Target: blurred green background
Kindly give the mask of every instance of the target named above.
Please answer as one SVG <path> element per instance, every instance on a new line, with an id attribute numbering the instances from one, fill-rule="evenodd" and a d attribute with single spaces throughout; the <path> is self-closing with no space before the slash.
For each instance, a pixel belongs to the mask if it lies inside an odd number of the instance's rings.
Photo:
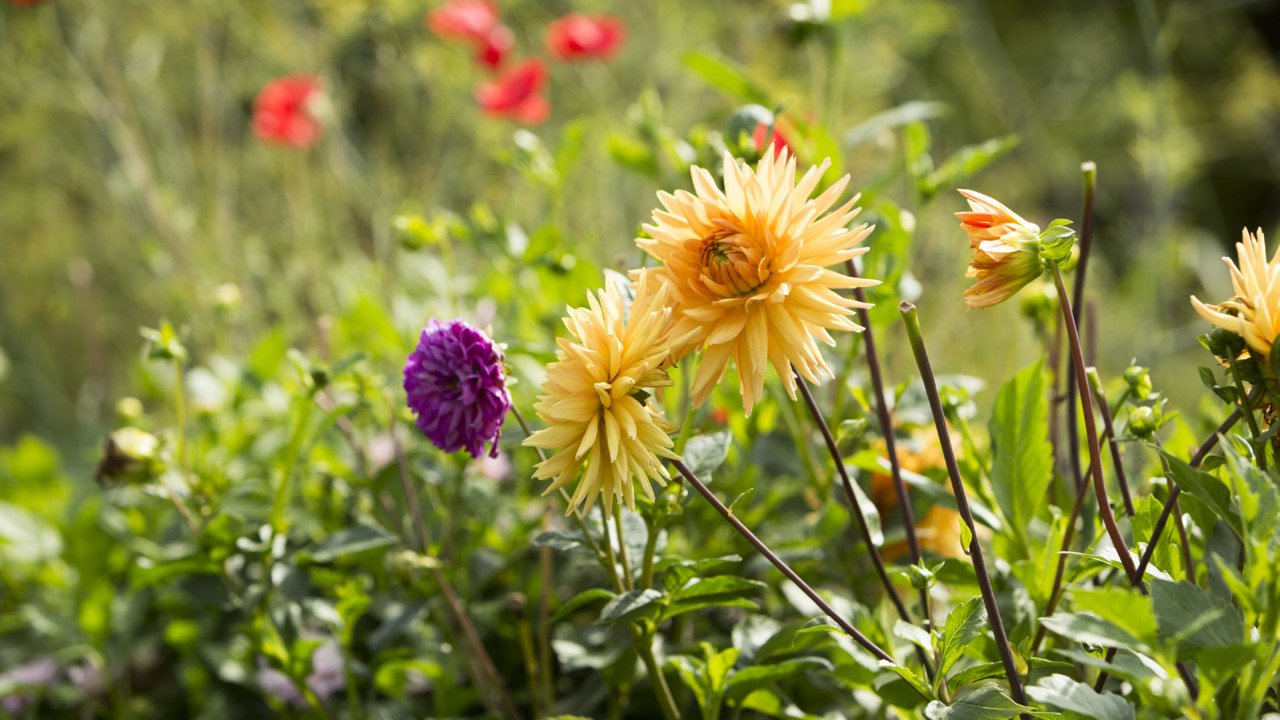
<path id="1" fill-rule="evenodd" d="M 419 287 L 417 304 L 386 304 L 407 334 L 432 312 L 476 317 L 473 296 L 490 295 L 498 305 L 497 336 L 521 337 L 520 314 L 505 310 L 537 291 L 551 314 L 600 282 L 599 268 L 639 262 L 630 240 L 653 206 L 655 189 L 688 186 L 687 172 L 668 154 L 647 165 L 631 152 L 683 137 L 710 162 L 698 139 L 720 130 L 743 99 L 712 84 L 684 60 L 690 52 L 723 57 L 807 130 L 797 144 L 808 162 L 832 151 L 854 182 L 913 214 L 909 269 L 921 287 L 922 318 L 947 372 L 1021 367 L 1021 357 L 994 356 L 974 338 L 1012 321 L 1017 306 L 966 314 L 959 299 L 968 249 L 950 214 L 963 206 L 948 186 L 929 199 L 903 170 L 918 162 L 900 126 L 849 133 L 884 111 L 909 103 L 930 132 L 935 163 L 965 145 L 1015 134 L 1022 142 L 965 184 L 1003 200 L 1036 223 L 1080 214 L 1080 161 L 1098 162 L 1100 189 L 1091 293 L 1099 309 L 1099 362 L 1116 373 L 1133 357 L 1154 366 L 1158 385 L 1193 385 L 1193 362 L 1205 362 L 1193 338 L 1205 329 L 1187 303 L 1188 292 L 1221 300 L 1229 287 L 1219 260 L 1244 227 L 1276 228 L 1280 166 L 1280 8 L 1269 2 L 929 2 L 786 2 L 502 3 L 520 55 L 543 54 L 542 27 L 563 12 L 605 10 L 622 15 L 630 29 L 626 50 L 611 64 L 556 65 L 550 76 L 551 119 L 525 136 L 511 123 L 483 116 L 470 92 L 483 77 L 466 50 L 433 37 L 423 27 L 424 2 L 321 0 L 310 2 L 55 2 L 0 7 L 0 441 L 33 432 L 71 451 L 72 462 L 88 464 L 121 396 L 145 394 L 136 329 L 165 317 L 185 328 L 195 355 L 242 353 L 272 331 L 298 347 L 314 348 L 323 332 L 320 317 L 348 315 L 364 299 L 390 300 L 396 287 Z M 321 76 L 330 98 L 325 137 L 311 152 L 265 145 L 248 131 L 254 95 L 273 77 L 302 72 Z M 394 217 L 439 209 L 459 214 L 480 229 L 457 255 L 464 271 L 449 274 L 438 253 L 409 252 L 399 245 Z M 524 286 L 529 267 L 493 267 L 483 242 L 513 243 L 548 282 Z M 218 288 L 229 282 L 240 291 L 240 303 L 218 303 Z M 1030 356 L 1035 339 L 1015 335 L 1014 355 Z"/>

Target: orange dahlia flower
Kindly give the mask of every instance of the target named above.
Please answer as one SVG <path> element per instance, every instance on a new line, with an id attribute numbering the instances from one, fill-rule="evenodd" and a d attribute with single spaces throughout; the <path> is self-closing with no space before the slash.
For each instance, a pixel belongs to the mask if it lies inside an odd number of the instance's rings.
<path id="1" fill-rule="evenodd" d="M 771 362 L 793 400 L 797 389 L 793 369 L 812 383 L 832 374 L 814 339 L 835 345 L 828 329 L 859 331 L 863 329 L 849 318 L 855 308 L 869 306 L 840 295 L 836 290 L 874 285 L 878 281 L 856 278 L 828 269 L 867 251 L 854 246 L 871 233 L 871 226 L 845 227 L 857 215 L 856 196 L 829 213 L 850 179 L 846 176 L 816 197 L 810 198 L 831 161 L 812 167 L 796 182 L 796 160 L 786 149 L 765 154 L 754 171 L 725 153 L 723 192 L 708 171 L 696 166 L 691 169 L 695 192 L 658 193 L 663 209 L 653 211 L 653 223 L 643 226 L 650 238 L 637 238 L 637 244 L 663 264 L 650 270 L 671 284 L 678 334 L 691 333 L 692 341 L 683 351 L 706 347 L 692 386 L 694 406 L 702 405 L 725 372 L 730 358 L 735 362 L 747 415 L 762 395 L 766 368 Z"/>
<path id="2" fill-rule="evenodd" d="M 1236 244 L 1239 265 L 1224 257 L 1230 271 L 1235 294 L 1232 298 L 1218 305 L 1205 304 L 1193 295 L 1190 300 L 1198 313 L 1213 325 L 1235 333 L 1244 339 L 1251 352 L 1259 361 L 1267 362 L 1274 342 L 1280 331 L 1280 249 L 1267 261 L 1264 235 L 1260 229 L 1255 237 L 1244 229 L 1242 241 Z"/>

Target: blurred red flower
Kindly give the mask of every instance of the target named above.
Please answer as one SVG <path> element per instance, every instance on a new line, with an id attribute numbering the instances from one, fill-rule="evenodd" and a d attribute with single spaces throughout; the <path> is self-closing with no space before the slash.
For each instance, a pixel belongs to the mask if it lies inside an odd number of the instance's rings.
<path id="1" fill-rule="evenodd" d="M 458 39 L 483 42 L 498 25 L 498 10 L 496 4 L 490 0 L 451 0 L 428 11 L 424 22 L 430 31 L 443 38 Z"/>
<path id="2" fill-rule="evenodd" d="M 610 15 L 598 15 L 590 16 L 574 13 L 570 13 L 549 24 L 547 31 L 547 45 L 552 55 L 563 60 L 574 61 L 598 58 L 609 59 L 619 51 L 625 40 L 626 30 L 621 19 Z"/>
<path id="3" fill-rule="evenodd" d="M 514 47 L 514 35 L 510 29 L 504 25 L 497 25 L 489 31 L 483 39 L 478 41 L 476 45 L 477 49 L 476 62 L 490 69 L 495 69 L 500 66 Z"/>
<path id="4" fill-rule="evenodd" d="M 792 155 L 797 155 L 793 146 L 776 123 L 773 128 L 772 136 L 769 143 L 775 153 L 786 150 Z M 761 122 L 755 128 L 752 135 L 753 144 L 757 152 L 763 153 L 766 140 L 769 136 L 769 126 Z"/>
<path id="5" fill-rule="evenodd" d="M 524 123 L 536 124 L 545 120 L 550 113 L 550 106 L 546 98 L 539 94 L 546 81 L 547 73 L 546 68 L 540 60 L 532 58 L 504 71 L 492 82 L 480 84 L 474 92 L 478 104 L 490 115 L 510 117 Z"/>
<path id="6" fill-rule="evenodd" d="M 316 77 L 304 75 L 294 75 L 273 80 L 264 87 L 256 98 L 252 127 L 255 134 L 264 141 L 304 148 L 312 146 L 320 136 L 321 128 L 311 109 L 311 104 L 320 91 L 320 82 Z"/>

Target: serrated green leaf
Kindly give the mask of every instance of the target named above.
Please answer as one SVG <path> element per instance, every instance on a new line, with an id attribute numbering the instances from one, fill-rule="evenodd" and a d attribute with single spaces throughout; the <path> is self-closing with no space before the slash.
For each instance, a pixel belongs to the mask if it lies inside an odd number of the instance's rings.
<path id="1" fill-rule="evenodd" d="M 554 612 L 548 620 L 548 624 L 554 624 L 563 620 L 582 607 L 598 601 L 615 598 L 617 594 L 602 588 L 593 588 L 580 593 L 564 603 Z"/>
<path id="2" fill-rule="evenodd" d="M 1116 625 L 1140 640 L 1148 643 L 1156 637 L 1156 619 L 1152 611 L 1152 599 L 1134 590 L 1117 588 L 1085 589 L 1081 588 L 1071 591 L 1076 610 L 1093 613 Z"/>
<path id="3" fill-rule="evenodd" d="M 893 634 L 898 637 L 914 644 L 918 646 L 928 654 L 931 654 L 933 649 L 933 639 L 929 632 L 917 626 L 898 619 L 895 623 L 893 629 Z"/>
<path id="4" fill-rule="evenodd" d="M 1016 717 L 1022 713 L 1033 709 L 1018 704 L 1008 697 L 997 684 L 986 684 L 977 687 L 963 697 L 955 700 L 949 705 L 945 705 L 939 701 L 933 701 L 924 709 L 924 716 L 930 720 L 1000 720 Z"/>
<path id="5" fill-rule="evenodd" d="M 684 449 L 683 456 L 686 465 L 694 475 L 704 482 L 709 482 L 713 472 L 723 464 L 727 457 L 732 438 L 732 434 L 728 430 L 716 433 L 700 435 L 690 438 Z"/>
<path id="6" fill-rule="evenodd" d="M 911 669 L 896 663 L 884 660 L 878 660 L 879 667 L 892 671 L 905 681 L 923 698 L 929 699 L 934 697 L 934 694 L 921 677 Z"/>
<path id="7" fill-rule="evenodd" d="M 1151 599 L 1161 639 L 1176 641 L 1180 653 L 1203 648 L 1232 646 L 1244 643 L 1244 624 L 1238 610 L 1225 600 L 1187 581 L 1173 582 L 1154 579 L 1150 584 Z"/>
<path id="8" fill-rule="evenodd" d="M 968 685 L 981 680 L 993 678 L 1003 678 L 1005 674 L 1003 662 L 997 661 L 973 666 L 956 673 L 947 679 L 947 685 L 950 692 L 955 693 Z M 1073 664 L 1037 658 L 1030 658 L 1028 665 L 1031 669 L 1046 669 L 1070 671 L 1074 669 Z"/>
<path id="9" fill-rule="evenodd" d="M 615 624 L 637 620 L 643 617 L 657 614 L 661 609 L 661 602 L 665 596 L 662 592 L 652 589 L 646 588 L 625 593 L 614 598 L 602 609 L 601 614 L 597 622 L 601 624 Z"/>
<path id="10" fill-rule="evenodd" d="M 1041 618 L 1040 623 L 1053 632 L 1075 642 L 1101 646 L 1114 646 L 1132 649 L 1140 649 L 1144 647 L 1140 640 L 1126 630 L 1095 614 L 1080 612 L 1082 613 L 1060 614 Z"/>
<path id="11" fill-rule="evenodd" d="M 1136 715 L 1133 706 L 1118 695 L 1110 693 L 1102 694 L 1095 692 L 1093 688 L 1063 675 L 1056 674 L 1042 679 L 1036 684 L 1026 689 L 1027 695 L 1034 701 L 1066 711 L 1077 713 L 1094 720 L 1135 720 Z"/>
<path id="12" fill-rule="evenodd" d="M 954 608 L 945 621 L 943 634 L 940 643 L 940 659 L 939 673 L 944 676 L 962 655 L 969 644 L 985 630 L 987 615 L 982 597 L 978 596 L 967 601 Z"/>
<path id="13" fill-rule="evenodd" d="M 999 390 L 989 425 L 993 450 L 991 485 L 998 507 L 1017 538 L 1023 557 L 1031 557 L 1034 550 L 1025 530 L 1045 507 L 1045 495 L 1053 473 L 1052 447 L 1048 441 L 1048 425 L 1043 421 L 1048 413 L 1045 376 L 1042 363 L 1038 362 L 1018 373 Z"/>
<path id="14" fill-rule="evenodd" d="M 734 673 L 729 679 L 727 697 L 732 700 L 743 697 L 755 690 L 779 681 L 816 669 L 833 670 L 834 666 L 826 658 L 812 657 L 805 657 L 788 660 L 774 664 L 751 666 Z"/>
<path id="15" fill-rule="evenodd" d="M 1239 537 L 1243 537 L 1243 528 L 1238 510 L 1234 505 L 1230 489 L 1220 480 L 1212 475 L 1198 470 L 1171 453 L 1160 448 L 1161 455 L 1167 462 L 1170 477 L 1183 491 L 1191 494 L 1206 504 L 1215 515 L 1226 523 Z"/>

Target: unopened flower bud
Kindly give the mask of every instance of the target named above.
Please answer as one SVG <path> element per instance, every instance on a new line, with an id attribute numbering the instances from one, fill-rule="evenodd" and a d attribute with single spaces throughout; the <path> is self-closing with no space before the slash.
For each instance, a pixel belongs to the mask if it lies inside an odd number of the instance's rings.
<path id="1" fill-rule="evenodd" d="M 1137 365 L 1132 365 L 1124 371 L 1123 378 L 1128 385 L 1132 395 L 1139 400 L 1143 400 L 1149 397 L 1152 391 L 1152 385 L 1147 368 Z"/>
<path id="2" fill-rule="evenodd" d="M 133 427 L 126 427 L 111 433 L 105 440 L 95 475 L 98 482 L 103 485 L 114 482 L 133 483 L 143 483 L 152 481 L 163 472 L 165 465 L 160 456 L 160 443 L 154 435 Z"/>
<path id="3" fill-rule="evenodd" d="M 910 581 L 913 589 L 922 590 L 932 587 L 935 581 L 935 577 L 932 571 L 924 567 L 916 565 L 912 565 L 909 570 Z"/>
<path id="4" fill-rule="evenodd" d="M 1159 427 L 1159 421 L 1154 410 L 1147 406 L 1139 406 L 1130 411 L 1128 426 L 1129 432 L 1140 438 L 1149 438 Z"/>

